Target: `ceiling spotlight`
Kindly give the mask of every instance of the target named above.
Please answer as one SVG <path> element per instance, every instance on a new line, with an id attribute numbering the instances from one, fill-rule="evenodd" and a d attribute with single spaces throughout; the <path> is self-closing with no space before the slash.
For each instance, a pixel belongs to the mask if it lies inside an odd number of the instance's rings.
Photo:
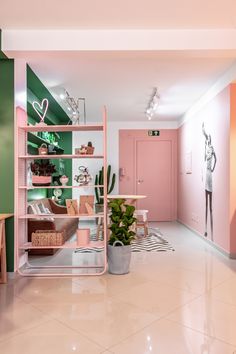
<path id="1" fill-rule="evenodd" d="M 64 100 L 66 96 L 64 95 L 66 94 L 62 93 L 59 95 L 60 99 Z"/>
<path id="2" fill-rule="evenodd" d="M 154 90 L 150 100 L 148 106 L 146 110 L 146 115 L 149 121 L 151 118 L 156 112 L 159 104 L 160 96 L 158 92 L 157 88 L 154 88 Z"/>

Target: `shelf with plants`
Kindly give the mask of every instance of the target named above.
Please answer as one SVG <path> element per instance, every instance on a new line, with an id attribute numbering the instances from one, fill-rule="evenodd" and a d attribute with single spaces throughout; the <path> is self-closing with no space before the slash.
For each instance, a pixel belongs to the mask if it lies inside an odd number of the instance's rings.
<path id="1" fill-rule="evenodd" d="M 107 135 L 106 110 L 104 107 L 103 118 L 102 124 L 78 125 L 27 125 L 27 115 L 25 111 L 21 109 L 17 110 L 16 121 L 15 142 L 16 140 L 15 155 L 16 178 L 15 189 L 16 196 L 15 221 L 16 267 L 19 273 L 24 276 L 70 276 L 93 275 L 100 275 L 105 273 L 107 265 L 107 248 L 103 246 L 107 244 L 107 141 L 106 143 Z M 103 267 L 100 263 L 97 267 L 99 270 L 93 271 L 96 265 L 92 264 L 65 266 L 66 271 L 63 272 L 63 265 L 54 265 L 54 267 L 50 267 L 47 262 L 41 266 L 35 264 L 38 262 L 29 263 L 33 254 L 26 251 L 30 249 L 34 250 L 44 247 L 40 246 L 32 246 L 28 232 L 29 222 L 38 222 L 46 220 L 49 224 L 55 222 L 63 222 L 63 219 L 68 219 L 67 222 L 78 220 L 77 229 L 83 228 L 84 223 L 80 224 L 81 219 L 86 224 L 91 221 L 90 228 L 94 228 L 95 220 L 101 219 L 103 224 L 103 241 L 90 241 L 86 247 L 93 248 L 101 247 L 105 251 L 102 253 Z M 32 203 L 37 202 L 38 198 L 28 200 L 28 196 L 32 190 L 36 190 L 44 189 L 48 191 L 47 197 L 43 197 L 39 198 L 51 198 L 51 191 L 61 189 L 69 192 L 78 189 L 93 188 L 104 188 L 104 201 L 103 209 L 89 213 L 81 213 L 74 215 L 62 212 L 45 214 L 46 213 L 29 214 L 28 205 Z M 103 136 L 103 151 L 99 154 L 95 155 L 91 154 L 79 154 L 67 153 L 40 155 L 35 154 L 33 149 L 29 155 L 27 147 L 28 137 L 31 136 L 29 143 L 34 144 L 35 149 L 44 143 L 40 135 L 33 134 L 39 132 L 84 132 L 100 131 Z M 72 185 L 71 177 L 67 183 L 54 185 L 55 179 L 55 173 L 59 173 L 55 162 L 65 158 L 68 163 L 74 159 L 101 159 L 104 170 L 104 178 L 102 183 L 93 183 L 85 185 Z M 61 246 L 44 246 L 45 249 L 52 248 L 59 249 L 74 249 L 83 248 L 74 241 L 74 235 Z M 40 169 L 36 171 L 33 167 L 36 163 L 42 164 L 49 163 L 50 171 L 45 172 Z M 33 177 L 50 177 L 46 183 L 36 182 L 29 178 L 29 173 L 33 173 Z M 75 268 L 88 268 L 88 272 L 75 273 Z M 55 272 L 54 268 L 59 268 L 61 273 Z M 70 275 L 68 272 L 68 268 L 74 269 Z M 45 272 L 39 271 L 39 268 L 45 268 Z M 60 178 L 64 177 L 64 174 L 59 174 Z M 55 221 L 49 221 L 50 218 Z M 32 181 L 35 185 L 31 185 Z"/>

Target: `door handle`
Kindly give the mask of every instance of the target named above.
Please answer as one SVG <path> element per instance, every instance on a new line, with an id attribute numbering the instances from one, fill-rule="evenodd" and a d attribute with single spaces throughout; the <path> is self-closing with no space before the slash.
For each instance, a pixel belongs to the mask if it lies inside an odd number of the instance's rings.
<path id="1" fill-rule="evenodd" d="M 141 179 L 139 179 L 137 180 L 138 184 L 144 183 L 143 182 L 143 180 Z"/>

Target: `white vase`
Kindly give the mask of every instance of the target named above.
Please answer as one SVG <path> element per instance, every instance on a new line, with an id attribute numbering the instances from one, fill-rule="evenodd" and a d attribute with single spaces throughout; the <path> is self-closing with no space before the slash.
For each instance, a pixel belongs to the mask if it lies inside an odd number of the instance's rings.
<path id="1" fill-rule="evenodd" d="M 69 180 L 70 179 L 66 176 L 62 176 L 60 179 L 60 184 L 61 182 L 62 186 L 66 186 Z"/>

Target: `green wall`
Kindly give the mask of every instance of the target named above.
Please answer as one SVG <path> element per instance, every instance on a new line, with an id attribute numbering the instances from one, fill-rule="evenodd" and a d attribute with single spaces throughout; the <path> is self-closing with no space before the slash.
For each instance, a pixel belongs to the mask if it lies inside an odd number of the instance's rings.
<path id="1" fill-rule="evenodd" d="M 51 94 L 49 90 L 45 86 L 34 72 L 28 64 L 27 66 L 27 106 L 28 122 L 34 124 L 39 121 L 38 116 L 32 107 L 32 102 L 35 101 L 41 102 L 45 98 L 47 98 L 49 102 L 49 106 L 45 120 L 46 123 L 50 125 L 59 124 L 68 124 L 69 118 L 65 112 Z M 64 150 L 65 154 L 72 154 L 72 132 L 59 132 L 60 137 L 59 144 Z M 53 195 L 53 190 L 39 189 L 41 190 L 29 191 L 28 194 L 28 200 L 37 199 L 43 198 L 47 196 L 50 197 Z M 70 178 L 68 184 L 72 184 L 72 161 L 68 159 L 64 159 L 65 171 L 66 175 Z M 72 198 L 72 190 L 68 189 L 63 189 L 62 199 L 64 200 L 67 198 Z M 38 154 L 37 148 L 38 147 L 34 148 L 31 146 L 28 151 L 33 154 Z M 56 165 L 58 172 L 59 163 L 58 159 L 52 159 L 52 163 Z"/>
<path id="2" fill-rule="evenodd" d="M 4 55 L 1 55 L 0 62 L 0 164 L 1 168 L 0 177 L 0 213 L 14 213 L 14 61 L 11 59 L 3 59 Z M 7 256 L 7 267 L 8 271 L 14 271 L 14 221 L 12 217 L 6 221 L 6 236 Z"/>

